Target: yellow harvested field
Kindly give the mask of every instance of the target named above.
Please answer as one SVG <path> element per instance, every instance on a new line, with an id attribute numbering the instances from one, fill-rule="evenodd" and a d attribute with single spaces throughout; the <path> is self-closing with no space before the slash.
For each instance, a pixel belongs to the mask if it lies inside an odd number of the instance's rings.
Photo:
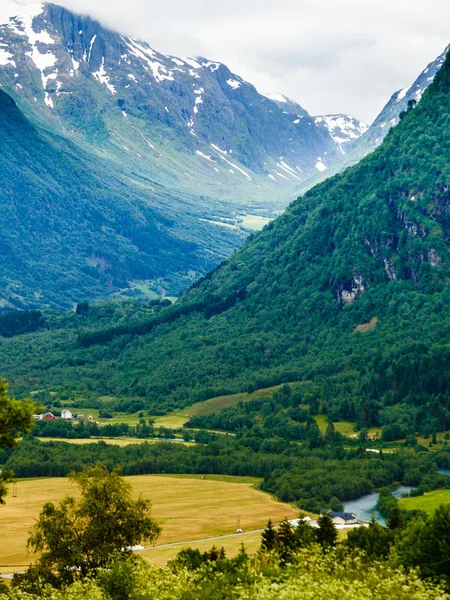
<path id="1" fill-rule="evenodd" d="M 153 504 L 152 515 L 162 524 L 163 532 L 157 545 L 203 539 L 233 534 L 236 529 L 236 520 L 239 513 L 243 532 L 263 528 L 269 519 L 278 524 L 284 517 L 296 518 L 299 511 L 290 505 L 278 501 L 256 488 L 258 479 L 206 476 L 204 480 L 199 476 L 161 476 L 145 475 L 125 478 L 132 484 L 134 494 L 150 498 Z M 33 557 L 26 554 L 27 535 L 45 502 L 58 502 L 67 494 L 76 495 L 77 489 L 65 478 L 43 478 L 39 479 L 19 480 L 17 484 L 17 498 L 10 493 L 6 499 L 6 505 L 0 508 L 0 573 L 9 573 L 19 570 L 32 561 Z M 143 553 L 148 559 L 162 564 L 176 554 L 182 547 L 172 547 L 156 549 Z M 222 544 L 220 540 L 202 542 L 201 546 L 223 545 L 231 551 L 238 550 L 245 536 L 235 536 L 224 539 Z M 259 534 L 250 534 L 252 550 Z"/>

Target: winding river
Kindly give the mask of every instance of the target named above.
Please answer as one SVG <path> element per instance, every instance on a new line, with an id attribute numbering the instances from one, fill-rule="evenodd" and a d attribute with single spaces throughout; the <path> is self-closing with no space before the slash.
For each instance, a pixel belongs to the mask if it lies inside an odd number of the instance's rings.
<path id="1" fill-rule="evenodd" d="M 376 507 L 380 493 L 375 492 L 363 496 L 355 500 L 352 500 L 344 503 L 344 511 L 356 514 L 358 520 L 369 523 L 374 513 L 375 519 L 378 523 L 385 525 L 385 521 L 383 517 L 379 512 Z M 409 493 L 414 488 L 407 486 L 400 486 L 392 493 L 397 499 L 401 498 L 403 494 Z M 437 473 L 444 475 L 450 475 L 450 469 L 439 469 Z"/>
<path id="2" fill-rule="evenodd" d="M 355 500 L 352 500 L 344 503 L 344 511 L 347 512 L 355 513 L 359 521 L 370 522 L 373 513 L 377 522 L 384 525 L 385 521 L 383 517 L 376 508 L 379 496 L 378 491 L 361 497 Z M 407 486 L 401 486 L 392 492 L 396 498 L 401 498 L 403 493 L 408 493 L 414 488 Z"/>

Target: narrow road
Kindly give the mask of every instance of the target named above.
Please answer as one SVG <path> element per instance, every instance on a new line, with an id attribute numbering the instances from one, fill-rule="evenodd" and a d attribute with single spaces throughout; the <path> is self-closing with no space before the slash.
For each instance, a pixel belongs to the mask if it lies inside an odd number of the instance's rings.
<path id="1" fill-rule="evenodd" d="M 183 545 L 195 544 L 205 542 L 211 542 L 218 541 L 224 539 L 242 536 L 242 533 L 232 533 L 234 534 L 229 534 L 213 537 L 194 540 L 190 540 L 175 542 L 164 544 L 152 546 L 152 547 L 145 548 L 140 552 L 145 551 L 154 550 L 176 546 Z M 262 533 L 265 529 L 253 529 L 255 530 L 244 531 L 243 534 L 258 533 Z"/>

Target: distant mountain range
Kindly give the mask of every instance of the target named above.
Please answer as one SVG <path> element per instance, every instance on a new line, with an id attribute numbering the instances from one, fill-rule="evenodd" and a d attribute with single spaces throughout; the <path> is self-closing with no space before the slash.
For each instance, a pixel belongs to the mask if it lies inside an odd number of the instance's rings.
<path id="1" fill-rule="evenodd" d="M 221 196 L 221 185 L 244 188 L 238 195 L 245 196 L 249 190 L 263 184 L 276 195 L 277 184 L 292 185 L 306 180 L 318 170 L 333 163 L 344 150 L 346 144 L 365 131 L 365 126 L 351 117 L 340 115 L 323 118 L 313 118 L 299 105 L 281 96 L 274 100 L 259 94 L 253 86 L 231 72 L 225 65 L 202 58 L 178 58 L 158 53 L 147 44 L 108 30 L 88 17 L 78 16 L 52 4 L 23 6 L 8 0 L 2 7 L 0 41 L 1 45 L 2 85 L 43 122 L 69 137 L 88 142 L 99 151 L 159 178 L 158 183 L 163 184 L 161 171 L 165 172 L 168 184 L 191 187 L 188 183 L 191 177 L 200 178 L 195 185 L 204 185 Z M 273 209 L 273 201 L 266 206 Z"/>
<path id="2" fill-rule="evenodd" d="M 2 138 L 0 165 L 4 173 L 0 199 L 5 214 L 14 214 L 18 219 L 0 223 L 0 238 L 8 256 L 15 256 L 0 265 L 0 300 L 5 308 L 44 307 L 70 307 L 78 300 L 120 295 L 176 294 L 239 247 L 251 230 L 258 229 L 283 210 L 301 184 L 333 164 L 365 127 L 360 121 L 341 115 L 317 118 L 284 96 L 266 97 L 224 65 L 201 58 L 180 58 L 159 54 L 147 44 L 105 29 L 97 22 L 51 4 L 23 4 L 5 0 L 0 5 L 0 88 L 14 100 L 2 96 Z M 56 208 L 62 212 L 53 231 L 47 213 Z M 97 217 L 80 216 L 84 207 Z"/>

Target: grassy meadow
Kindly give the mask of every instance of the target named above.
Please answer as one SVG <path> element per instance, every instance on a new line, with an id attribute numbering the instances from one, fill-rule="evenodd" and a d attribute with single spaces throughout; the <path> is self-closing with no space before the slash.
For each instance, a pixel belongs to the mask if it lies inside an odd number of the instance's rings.
<path id="1" fill-rule="evenodd" d="M 280 385 L 263 389 L 250 393 L 240 393 L 231 395 L 215 397 L 203 402 L 199 402 L 183 410 L 179 410 L 160 416 L 155 416 L 151 417 L 144 413 L 144 418 L 147 422 L 150 417 L 154 420 L 154 424 L 155 428 L 162 427 L 173 429 L 179 429 L 183 427 L 190 417 L 197 416 L 207 416 L 215 413 L 225 408 L 234 407 L 240 402 L 247 402 L 252 400 L 266 397 L 270 398 L 275 391 L 281 387 Z M 99 417 L 99 409 L 91 408 L 74 408 L 68 404 L 64 404 L 63 408 L 70 409 L 74 416 L 78 414 L 84 414 L 85 418 L 90 414 L 100 425 L 124 423 L 133 426 L 139 424 L 140 418 L 138 413 L 131 414 L 123 413 L 115 414 L 113 418 L 107 419 Z M 103 403 L 106 409 L 116 398 L 108 396 L 102 396 L 97 399 Z M 61 411 L 61 406 L 52 410 Z"/>
<path id="2" fill-rule="evenodd" d="M 134 496 L 141 495 L 152 500 L 152 515 L 162 524 L 163 532 L 155 548 L 141 554 L 147 559 L 158 564 L 163 564 L 177 553 L 184 545 L 164 546 L 178 542 L 188 542 L 235 534 L 238 513 L 241 520 L 241 528 L 248 533 L 213 541 L 205 541 L 198 544 L 188 544 L 196 547 L 209 548 L 214 544 L 224 546 L 231 554 L 238 551 L 242 541 L 247 545 L 249 550 L 255 550 L 259 542 L 259 533 L 254 534 L 252 530 L 264 528 L 269 518 L 278 523 L 285 517 L 292 518 L 298 517 L 298 510 L 290 505 L 276 501 L 273 497 L 255 488 L 259 480 L 245 477 L 209 476 L 161 476 L 146 475 L 125 478 L 132 484 Z M 13 497 L 11 488 L 4 506 L 0 507 L 0 573 L 8 573 L 20 570 L 32 561 L 34 557 L 26 554 L 26 542 L 28 534 L 45 502 L 58 502 L 67 494 L 76 495 L 77 489 L 66 478 L 20 479 L 17 484 L 17 497 Z"/>
<path id="3" fill-rule="evenodd" d="M 440 490 L 436 490 L 414 498 L 404 498 L 399 501 L 400 507 L 407 510 L 417 510 L 419 509 L 431 514 L 441 505 L 450 503 L 450 490 L 448 489 Z"/>

